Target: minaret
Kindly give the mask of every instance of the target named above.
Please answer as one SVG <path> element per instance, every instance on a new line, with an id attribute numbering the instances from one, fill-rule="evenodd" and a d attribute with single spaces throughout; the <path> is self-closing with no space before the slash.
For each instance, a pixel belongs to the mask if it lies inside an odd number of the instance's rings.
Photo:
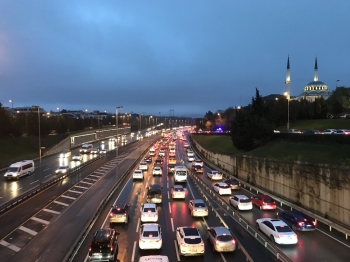
<path id="1" fill-rule="evenodd" d="M 290 69 L 289 54 L 288 56 L 287 64 L 286 79 L 285 84 L 288 85 L 290 84 Z"/>
<path id="2" fill-rule="evenodd" d="M 289 111 L 290 93 L 290 82 L 291 84 L 290 77 L 290 67 L 289 56 L 288 54 L 287 67 L 286 76 L 286 80 L 285 82 L 287 90 L 284 94 L 286 96 L 288 103 L 288 116 L 287 129 L 288 131 L 290 127 L 289 116 L 290 112 Z"/>
<path id="3" fill-rule="evenodd" d="M 317 56 L 315 59 L 314 74 L 314 81 L 318 81 L 318 69 L 317 60 Z"/>

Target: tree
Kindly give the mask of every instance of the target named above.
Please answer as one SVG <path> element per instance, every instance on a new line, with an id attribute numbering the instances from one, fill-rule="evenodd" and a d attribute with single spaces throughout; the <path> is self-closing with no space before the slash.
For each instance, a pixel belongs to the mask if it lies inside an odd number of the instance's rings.
<path id="1" fill-rule="evenodd" d="M 239 150 L 249 150 L 253 148 L 254 144 L 254 137 L 252 131 L 250 127 L 250 123 L 248 115 L 241 109 L 236 109 L 236 114 L 235 118 L 231 123 L 231 138 L 233 142 L 233 145 Z"/>

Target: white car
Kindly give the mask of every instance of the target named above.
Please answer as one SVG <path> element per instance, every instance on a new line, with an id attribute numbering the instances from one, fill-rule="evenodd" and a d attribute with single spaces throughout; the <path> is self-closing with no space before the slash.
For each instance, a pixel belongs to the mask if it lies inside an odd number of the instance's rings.
<path id="1" fill-rule="evenodd" d="M 175 154 L 176 153 L 175 148 L 170 148 L 169 153 Z"/>
<path id="2" fill-rule="evenodd" d="M 188 156 L 187 160 L 188 158 L 188 162 L 191 162 L 195 160 L 195 156 L 193 155 L 189 155 L 191 156 Z"/>
<path id="3" fill-rule="evenodd" d="M 134 169 L 133 175 L 133 179 L 139 179 L 143 180 L 144 179 L 144 175 L 142 170 L 138 169 L 136 169 L 135 171 Z"/>
<path id="4" fill-rule="evenodd" d="M 157 166 L 156 165 L 153 169 L 152 174 L 155 175 L 162 175 L 162 171 L 161 167 Z"/>
<path id="5" fill-rule="evenodd" d="M 218 193 L 220 194 L 218 195 L 231 195 L 231 189 L 229 185 L 223 182 L 218 182 L 220 183 L 215 183 L 213 186 L 213 190 Z"/>
<path id="6" fill-rule="evenodd" d="M 182 185 L 174 185 L 171 190 L 171 195 L 172 199 L 185 199 L 186 195 L 185 189 L 184 189 Z"/>
<path id="7" fill-rule="evenodd" d="M 211 179 L 212 180 L 222 180 L 223 178 L 223 174 L 219 172 L 216 170 L 211 170 L 211 171 L 207 173 L 207 177 Z"/>
<path id="8" fill-rule="evenodd" d="M 82 161 L 83 160 L 83 156 L 79 154 L 76 154 L 72 156 L 72 161 Z"/>
<path id="9" fill-rule="evenodd" d="M 155 224 L 151 223 L 153 224 L 145 224 L 141 225 L 140 229 L 139 248 L 143 250 L 146 249 L 161 249 L 162 247 L 162 235 L 161 228 L 159 224 Z"/>
<path id="10" fill-rule="evenodd" d="M 187 148 L 190 147 L 189 143 L 185 142 L 183 146 L 185 147 L 183 148 Z"/>
<path id="11" fill-rule="evenodd" d="M 107 154 L 108 150 L 106 149 L 101 149 L 100 152 L 100 154 Z"/>
<path id="12" fill-rule="evenodd" d="M 208 217 L 209 213 L 208 208 L 205 203 L 202 199 L 193 199 L 195 200 L 190 200 L 189 205 L 189 211 L 191 212 L 191 216 L 196 217 Z"/>
<path id="13" fill-rule="evenodd" d="M 145 203 L 141 208 L 141 222 L 157 222 L 158 220 L 158 212 L 156 204 L 152 203 Z"/>
<path id="14" fill-rule="evenodd" d="M 211 244 L 212 244 L 215 251 L 220 252 L 234 252 L 236 248 L 236 242 L 231 233 L 230 230 L 225 227 L 218 226 L 220 227 L 212 227 L 207 229 L 207 238 Z"/>
<path id="15" fill-rule="evenodd" d="M 205 247 L 204 248 L 204 243 L 201 237 L 198 229 L 194 227 L 178 227 L 176 230 L 176 239 L 179 249 L 179 251 L 180 255 L 187 256 L 204 255 Z"/>
<path id="16" fill-rule="evenodd" d="M 68 173 L 68 172 L 70 168 L 69 166 L 59 166 L 59 168 L 54 172 L 57 174 L 64 174 Z"/>
<path id="17" fill-rule="evenodd" d="M 240 210 L 252 210 L 253 206 L 252 204 L 252 200 L 246 196 L 244 195 L 235 195 L 229 199 L 229 203 L 234 207 Z"/>
<path id="18" fill-rule="evenodd" d="M 291 228 L 284 222 L 282 220 L 269 218 L 262 218 L 256 220 L 256 224 L 257 228 L 261 230 L 263 233 L 269 237 L 271 241 L 277 244 L 286 244 L 284 245 L 293 244 L 297 244 L 298 240 L 297 236 Z"/>
<path id="19" fill-rule="evenodd" d="M 160 149 L 159 153 L 158 154 L 159 156 L 164 157 L 165 155 L 165 150 L 164 149 Z"/>
<path id="20" fill-rule="evenodd" d="M 91 154 L 98 154 L 99 152 L 99 148 L 94 148 L 91 150 Z"/>
<path id="21" fill-rule="evenodd" d="M 64 150 L 60 153 L 59 157 L 62 158 L 69 158 L 71 155 L 71 151 L 67 149 L 65 150 Z"/>
<path id="22" fill-rule="evenodd" d="M 148 166 L 147 162 L 143 161 L 141 163 L 140 161 L 139 168 L 138 169 L 143 171 L 147 171 L 148 170 Z"/>

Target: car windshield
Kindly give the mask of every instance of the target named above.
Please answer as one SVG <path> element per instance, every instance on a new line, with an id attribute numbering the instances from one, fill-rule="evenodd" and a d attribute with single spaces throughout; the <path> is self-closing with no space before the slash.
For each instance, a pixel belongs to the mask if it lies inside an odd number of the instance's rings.
<path id="1" fill-rule="evenodd" d="M 67 169 L 69 167 L 67 166 L 61 166 L 57 169 Z"/>
<path id="2" fill-rule="evenodd" d="M 225 189 L 230 187 L 227 185 L 219 185 L 219 187 Z"/>
<path id="3" fill-rule="evenodd" d="M 150 190 L 149 192 L 148 190 L 148 195 L 158 195 L 161 193 L 157 190 Z"/>
<path id="4" fill-rule="evenodd" d="M 218 241 L 227 242 L 234 240 L 232 239 L 234 238 L 230 235 L 219 235 L 217 238 Z"/>
<path id="5" fill-rule="evenodd" d="M 17 167 L 9 167 L 7 171 L 8 172 L 16 172 L 20 169 Z"/>
<path id="6" fill-rule="evenodd" d="M 241 199 L 240 202 L 241 203 L 249 203 L 252 201 L 250 199 L 246 198 L 245 199 Z"/>
<path id="7" fill-rule="evenodd" d="M 194 206 L 197 207 L 206 207 L 204 203 L 195 203 Z"/>
<path id="8" fill-rule="evenodd" d="M 179 191 L 177 192 L 184 191 L 184 189 L 182 188 L 174 188 L 174 191 Z"/>
<path id="9" fill-rule="evenodd" d="M 278 233 L 279 232 L 294 232 L 287 226 L 275 226 L 275 227 Z"/>
<path id="10" fill-rule="evenodd" d="M 184 238 L 184 242 L 187 244 L 200 244 L 201 242 L 201 238 L 196 238 L 193 237 L 189 238 Z"/>
<path id="11" fill-rule="evenodd" d="M 154 208 L 146 208 L 148 207 L 144 208 L 144 212 L 154 212 L 157 210 Z"/>
<path id="12" fill-rule="evenodd" d="M 218 174 L 218 171 L 212 171 L 212 174 Z"/>
<path id="13" fill-rule="evenodd" d="M 144 237 L 158 237 L 158 231 L 144 231 L 143 234 Z"/>
<path id="14" fill-rule="evenodd" d="M 274 203 L 274 200 L 271 198 L 265 198 L 264 197 L 263 202 L 268 203 Z"/>
<path id="15" fill-rule="evenodd" d="M 112 211 L 112 213 L 117 214 L 124 214 L 125 212 L 126 211 L 122 208 L 113 208 Z"/>
<path id="16" fill-rule="evenodd" d="M 187 175 L 186 174 L 186 171 L 176 171 L 176 175 L 183 176 Z"/>

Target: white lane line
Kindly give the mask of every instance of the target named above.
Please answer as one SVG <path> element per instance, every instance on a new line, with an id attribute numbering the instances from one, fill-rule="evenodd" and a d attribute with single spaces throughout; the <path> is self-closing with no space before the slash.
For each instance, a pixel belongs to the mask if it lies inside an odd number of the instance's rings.
<path id="1" fill-rule="evenodd" d="M 45 176 L 44 177 L 52 176 L 51 175 L 53 174 L 49 174 Z"/>
<path id="2" fill-rule="evenodd" d="M 95 182 L 98 181 L 98 180 L 86 177 L 85 180 L 90 180 Z"/>
<path id="3" fill-rule="evenodd" d="M 171 218 L 171 224 L 173 233 L 174 231 L 174 229 L 173 218 Z"/>
<path id="4" fill-rule="evenodd" d="M 102 176 L 92 175 L 92 174 L 88 176 L 91 176 L 96 178 L 100 178 Z"/>
<path id="5" fill-rule="evenodd" d="M 176 251 L 177 261 L 180 261 L 180 258 L 177 244 L 176 240 L 174 240 L 175 250 Z"/>
<path id="6" fill-rule="evenodd" d="M 136 241 L 134 241 L 133 250 L 131 260 L 131 262 L 134 262 L 135 254 L 136 245 Z"/>
<path id="7" fill-rule="evenodd" d="M 30 234 L 34 236 L 38 233 L 26 227 L 22 226 L 21 226 L 17 229 L 19 229 Z"/>
<path id="8" fill-rule="evenodd" d="M 222 253 L 223 252 L 219 252 L 224 262 L 228 262 L 227 261 Z"/>
<path id="9" fill-rule="evenodd" d="M 31 182 L 30 185 L 36 183 L 40 181 L 38 180 Z"/>
<path id="10" fill-rule="evenodd" d="M 16 252 L 20 251 L 20 248 L 7 242 L 3 240 L 1 240 L 0 243 L 2 245 L 9 248 L 10 249 Z"/>
<path id="11" fill-rule="evenodd" d="M 169 208 L 169 212 L 171 215 L 171 207 L 170 202 L 168 202 Z"/>
<path id="12" fill-rule="evenodd" d="M 68 196 L 63 195 L 59 196 L 62 197 L 70 199 L 75 200 L 76 198 Z"/>
<path id="13" fill-rule="evenodd" d="M 45 168 L 47 169 L 43 169 L 43 171 L 46 171 L 50 169 L 51 168 Z"/>
<path id="14" fill-rule="evenodd" d="M 332 236 L 328 234 L 323 231 L 316 228 L 316 230 L 317 230 L 322 233 L 326 235 L 334 240 L 335 240 L 340 243 L 347 247 L 348 248 L 350 248 L 350 246 L 344 243 Z"/>
<path id="15" fill-rule="evenodd" d="M 59 201 L 53 201 L 54 203 L 59 204 L 64 206 L 68 206 L 70 205 Z"/>
<path id="16" fill-rule="evenodd" d="M 137 233 L 139 228 L 140 222 L 140 218 L 139 217 L 137 224 L 136 231 Z"/>
<path id="17" fill-rule="evenodd" d="M 43 224 L 48 225 L 50 222 L 39 218 L 33 217 L 30 218 L 33 220 L 39 222 Z"/>
<path id="18" fill-rule="evenodd" d="M 194 195 L 190 185 L 188 184 L 190 183 L 187 183 L 187 187 L 190 189 L 190 193 L 191 193 L 193 199 L 194 199 Z"/>
<path id="19" fill-rule="evenodd" d="M 83 192 L 72 190 L 67 190 L 70 192 L 81 194 L 83 193 Z"/>
<path id="20" fill-rule="evenodd" d="M 170 199 L 169 194 L 169 190 L 168 193 L 167 191 L 168 199 Z M 170 203 L 169 202 L 169 204 L 170 204 Z"/>
<path id="21" fill-rule="evenodd" d="M 85 189 L 88 189 L 88 187 L 79 186 L 75 185 L 74 187 Z"/>
<path id="22" fill-rule="evenodd" d="M 61 212 L 56 211 L 48 209 L 41 209 L 44 211 L 55 214 L 60 214 Z"/>
<path id="23" fill-rule="evenodd" d="M 86 182 L 84 181 L 80 181 L 80 183 L 88 184 L 89 185 L 93 185 L 93 183 Z"/>

